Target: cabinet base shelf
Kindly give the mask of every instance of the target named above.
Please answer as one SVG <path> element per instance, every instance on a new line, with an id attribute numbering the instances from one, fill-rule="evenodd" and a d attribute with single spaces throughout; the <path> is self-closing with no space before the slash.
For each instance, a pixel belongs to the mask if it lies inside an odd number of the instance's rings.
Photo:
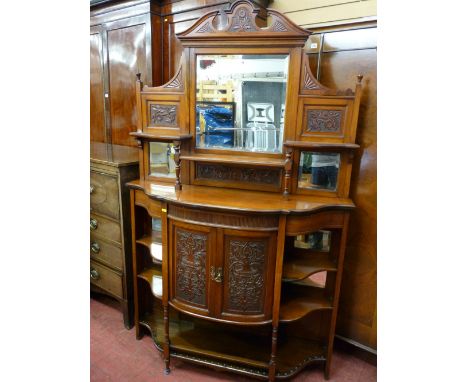
<path id="1" fill-rule="evenodd" d="M 171 317 L 169 330 L 171 343 L 170 347 L 171 357 L 183 359 L 193 363 L 233 372 L 239 374 L 262 379 L 268 379 L 268 367 L 271 349 L 271 338 L 267 336 L 244 335 L 245 333 L 230 333 L 216 328 L 217 323 L 205 326 L 197 326 L 193 322 L 182 320 L 177 320 Z M 308 365 L 314 363 L 324 364 L 326 360 L 326 347 L 317 342 L 294 337 L 290 337 L 278 343 L 276 379 L 286 379 L 292 377 Z M 156 346 L 159 351 L 163 351 L 164 331 L 162 312 L 156 311 L 142 317 L 138 323 L 148 329 Z"/>

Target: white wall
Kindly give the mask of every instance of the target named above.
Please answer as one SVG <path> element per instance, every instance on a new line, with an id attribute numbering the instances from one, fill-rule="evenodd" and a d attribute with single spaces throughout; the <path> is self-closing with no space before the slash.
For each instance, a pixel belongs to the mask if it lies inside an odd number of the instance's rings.
<path id="1" fill-rule="evenodd" d="M 355 0 L 274 0 L 268 7 L 279 11 L 283 13 L 294 22 L 300 26 L 306 28 L 323 24 L 332 25 L 364 20 L 369 19 L 375 19 L 377 14 L 377 0 L 363 0 L 359 1 Z"/>

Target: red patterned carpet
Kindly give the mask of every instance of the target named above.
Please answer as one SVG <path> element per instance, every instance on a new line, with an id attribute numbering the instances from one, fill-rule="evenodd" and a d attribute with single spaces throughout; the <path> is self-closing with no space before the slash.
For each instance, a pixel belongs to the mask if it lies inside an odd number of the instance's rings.
<path id="1" fill-rule="evenodd" d="M 171 374 L 166 377 L 163 373 L 163 362 L 159 352 L 155 348 L 150 337 L 146 336 L 140 341 L 135 340 L 135 329 L 129 330 L 124 328 L 121 314 L 118 307 L 118 303 L 108 297 L 95 295 L 91 300 L 91 382 L 107 381 L 130 382 L 196 382 L 227 381 L 237 382 L 246 381 L 255 381 L 231 373 L 221 372 L 194 365 L 175 359 L 171 359 Z M 372 382 L 377 380 L 376 373 L 376 367 L 350 355 L 335 350 L 333 361 L 330 382 Z M 296 382 L 324 382 L 322 369 L 310 367 L 289 381 Z"/>

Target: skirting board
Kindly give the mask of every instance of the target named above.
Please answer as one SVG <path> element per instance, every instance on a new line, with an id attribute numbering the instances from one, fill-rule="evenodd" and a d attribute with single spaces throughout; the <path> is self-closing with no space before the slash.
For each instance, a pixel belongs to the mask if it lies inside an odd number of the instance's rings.
<path id="1" fill-rule="evenodd" d="M 337 335 L 335 335 L 334 347 L 348 353 L 353 355 L 373 365 L 377 366 L 377 352 L 376 350 L 361 344 L 351 339 Z"/>

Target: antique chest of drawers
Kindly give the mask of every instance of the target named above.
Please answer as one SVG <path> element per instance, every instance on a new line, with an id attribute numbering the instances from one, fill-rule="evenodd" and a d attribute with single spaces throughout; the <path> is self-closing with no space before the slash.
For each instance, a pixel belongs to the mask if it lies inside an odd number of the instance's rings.
<path id="1" fill-rule="evenodd" d="M 104 293 L 118 300 L 121 304 L 125 327 L 129 328 L 133 327 L 133 293 L 131 259 L 131 241 L 129 209 L 129 191 L 125 188 L 125 183 L 138 177 L 138 149 L 129 147 L 95 142 L 91 142 L 90 201 L 90 272 L 91 290 L 95 292 Z"/>

